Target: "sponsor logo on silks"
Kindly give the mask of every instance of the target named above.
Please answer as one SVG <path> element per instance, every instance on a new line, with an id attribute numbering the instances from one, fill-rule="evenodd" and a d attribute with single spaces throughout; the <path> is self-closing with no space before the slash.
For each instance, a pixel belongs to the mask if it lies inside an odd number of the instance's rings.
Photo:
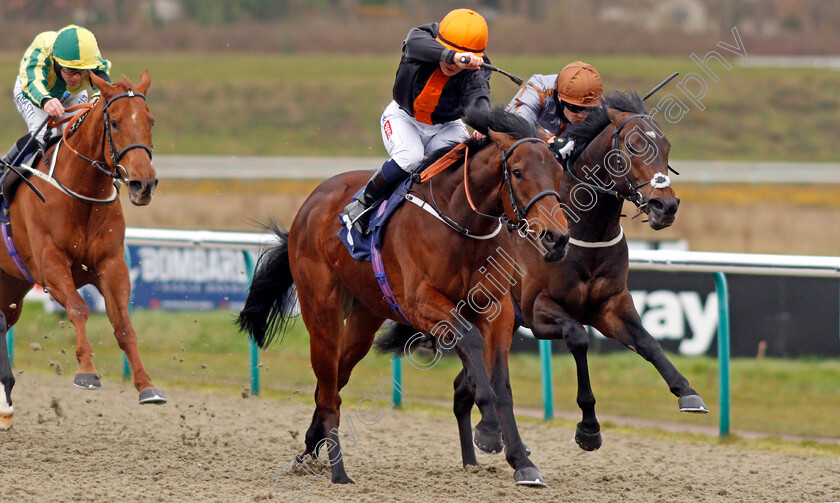
<path id="1" fill-rule="evenodd" d="M 392 134 L 391 124 L 390 126 L 390 120 L 386 120 L 386 121 L 383 126 L 383 127 L 386 137 L 389 141 Z"/>

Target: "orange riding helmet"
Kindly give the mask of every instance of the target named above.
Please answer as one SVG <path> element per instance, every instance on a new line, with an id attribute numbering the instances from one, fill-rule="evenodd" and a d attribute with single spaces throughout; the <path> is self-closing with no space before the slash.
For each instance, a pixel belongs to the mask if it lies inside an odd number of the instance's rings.
<path id="1" fill-rule="evenodd" d="M 470 52 L 480 57 L 484 54 L 488 38 L 488 28 L 485 19 L 475 11 L 468 9 L 455 9 L 446 15 L 440 23 L 436 40 L 445 46 L 457 52 Z"/>
<path id="2" fill-rule="evenodd" d="M 600 76 L 593 66 L 580 61 L 576 61 L 565 66 L 558 74 L 555 86 L 558 99 L 574 105 L 586 107 L 596 106 L 600 103 L 600 99 L 603 92 L 602 84 Z"/>

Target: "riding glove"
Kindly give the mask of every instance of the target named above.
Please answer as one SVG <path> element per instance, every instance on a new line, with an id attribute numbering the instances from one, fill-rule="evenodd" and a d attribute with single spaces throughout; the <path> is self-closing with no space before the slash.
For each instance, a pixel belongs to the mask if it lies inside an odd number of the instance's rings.
<path id="1" fill-rule="evenodd" d="M 550 141 L 549 146 L 550 149 L 558 161 L 566 159 L 571 153 L 574 148 L 574 140 L 565 140 L 562 138 L 555 137 Z"/>

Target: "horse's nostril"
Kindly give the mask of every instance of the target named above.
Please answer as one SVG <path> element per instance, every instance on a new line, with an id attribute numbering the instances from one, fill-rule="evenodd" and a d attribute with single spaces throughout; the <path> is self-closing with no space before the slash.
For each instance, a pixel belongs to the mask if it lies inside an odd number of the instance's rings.
<path id="1" fill-rule="evenodd" d="M 543 242 L 552 243 L 556 240 L 556 235 L 552 232 L 547 230 L 542 232 L 542 240 Z"/>
<path id="2" fill-rule="evenodd" d="M 648 203 L 651 211 L 660 215 L 675 215 L 679 206 L 679 199 L 675 198 L 671 199 L 651 199 Z"/>
<path id="3" fill-rule="evenodd" d="M 128 185 L 131 191 L 135 192 L 138 191 L 142 190 L 143 186 L 143 182 L 136 180 L 131 180 Z"/>
<path id="4" fill-rule="evenodd" d="M 565 246 L 567 239 L 562 239 L 561 235 L 553 231 L 547 230 L 543 232 L 542 243 L 548 248 L 557 248 Z"/>
<path id="5" fill-rule="evenodd" d="M 650 206 L 651 211 L 656 211 L 654 212 L 660 213 L 665 210 L 665 205 L 658 199 L 652 199 L 648 201 L 649 208 Z"/>

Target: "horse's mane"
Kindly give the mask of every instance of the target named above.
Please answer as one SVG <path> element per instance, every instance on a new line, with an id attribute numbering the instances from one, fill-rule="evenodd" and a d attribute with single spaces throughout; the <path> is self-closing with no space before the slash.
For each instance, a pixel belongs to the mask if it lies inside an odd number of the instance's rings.
<path id="1" fill-rule="evenodd" d="M 471 107 L 466 110 L 464 121 L 471 127 L 487 136 L 489 130 L 508 134 L 518 139 L 538 136 L 537 135 L 535 126 L 520 116 L 506 112 L 503 107 L 499 106 L 491 109 L 484 107 Z M 420 169 L 432 164 L 452 149 L 456 145 L 450 144 L 435 151 L 427 157 Z M 488 137 L 481 139 L 471 138 L 465 142 L 470 152 L 476 152 L 492 142 Z"/>
<path id="2" fill-rule="evenodd" d="M 591 141 L 601 133 L 611 122 L 606 111 L 611 108 L 619 111 L 640 114 L 648 114 L 647 110 L 640 96 L 633 90 L 628 90 L 624 92 L 613 91 L 604 96 L 602 104 L 588 113 L 583 123 L 579 124 L 571 135 L 575 142 L 575 148 L 572 157 L 577 158 Z"/>

